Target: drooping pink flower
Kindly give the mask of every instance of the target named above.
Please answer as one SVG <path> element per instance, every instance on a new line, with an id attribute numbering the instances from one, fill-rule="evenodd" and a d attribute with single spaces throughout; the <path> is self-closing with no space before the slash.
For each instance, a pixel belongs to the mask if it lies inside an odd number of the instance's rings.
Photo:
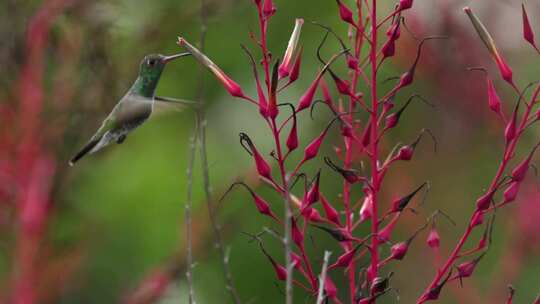
<path id="1" fill-rule="evenodd" d="M 472 11 L 468 6 L 462 9 L 467 14 L 477 33 L 485 45 L 498 66 L 501 76 L 505 80 L 513 86 L 512 71 L 498 50 L 493 39 L 488 31 L 476 15 Z"/>
<path id="2" fill-rule="evenodd" d="M 240 86 L 220 69 L 215 63 L 211 61 L 208 57 L 195 47 L 188 42 L 182 37 L 178 37 L 178 45 L 182 46 L 196 58 L 202 65 L 210 70 L 218 79 L 229 93 L 232 97 L 246 98 Z"/>

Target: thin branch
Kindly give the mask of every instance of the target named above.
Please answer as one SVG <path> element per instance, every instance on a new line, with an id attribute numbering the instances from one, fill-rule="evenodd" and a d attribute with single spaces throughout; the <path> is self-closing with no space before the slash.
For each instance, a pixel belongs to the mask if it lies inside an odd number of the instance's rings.
<path id="1" fill-rule="evenodd" d="M 212 205 L 211 189 L 209 173 L 209 167 L 207 155 L 206 140 L 206 124 L 205 111 L 203 106 L 202 106 L 197 109 L 198 132 L 199 131 L 198 141 L 203 177 L 204 192 L 210 220 L 214 234 L 215 243 L 220 255 L 224 273 L 226 288 L 230 294 L 232 299 L 235 304 L 242 303 L 234 286 L 232 276 L 229 265 L 229 260 L 228 255 L 225 249 L 223 240 L 221 234 L 221 228 L 217 222 L 214 209 Z M 201 27 L 200 48 L 203 53 L 205 49 L 205 40 L 207 29 L 207 8 L 205 0 L 201 0 Z M 200 99 L 201 105 L 204 105 L 204 87 L 203 76 L 201 76 L 200 87 Z"/>
<path id="2" fill-rule="evenodd" d="M 327 270 L 329 260 L 331 253 L 330 251 L 325 251 L 324 256 L 323 264 L 321 273 L 319 277 L 319 287 L 317 299 L 316 304 L 322 304 L 324 299 L 324 285 L 326 280 Z"/>
<path id="3" fill-rule="evenodd" d="M 186 170 L 187 186 L 186 195 L 187 197 L 185 207 L 186 242 L 186 277 L 188 288 L 188 294 L 189 304 L 196 304 L 193 284 L 193 276 L 192 267 L 193 263 L 192 236 L 192 218 L 191 214 L 193 199 L 193 171 L 196 153 L 196 141 L 199 128 L 198 120 L 197 118 L 189 141 L 189 154 L 188 165 Z"/>

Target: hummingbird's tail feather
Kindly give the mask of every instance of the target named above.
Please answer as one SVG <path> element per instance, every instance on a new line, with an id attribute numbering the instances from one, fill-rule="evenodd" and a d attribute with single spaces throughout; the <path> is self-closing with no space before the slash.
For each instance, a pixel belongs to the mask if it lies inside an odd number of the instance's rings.
<path id="1" fill-rule="evenodd" d="M 101 137 L 93 139 L 84 146 L 69 162 L 69 165 L 72 166 L 79 160 L 87 154 L 93 151 L 97 144 L 101 141 Z"/>

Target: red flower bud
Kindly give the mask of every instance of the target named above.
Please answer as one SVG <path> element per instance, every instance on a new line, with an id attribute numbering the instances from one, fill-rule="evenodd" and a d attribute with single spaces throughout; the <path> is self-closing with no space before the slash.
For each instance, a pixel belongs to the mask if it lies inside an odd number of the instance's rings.
<path id="1" fill-rule="evenodd" d="M 327 219 L 332 222 L 339 226 L 340 226 L 339 214 L 338 213 L 333 207 L 326 199 L 322 194 L 320 197 L 320 199 Z"/>
<path id="2" fill-rule="evenodd" d="M 489 78 L 487 79 L 488 93 L 488 104 L 490 109 L 496 113 L 500 115 L 501 113 L 501 100 L 496 91 L 493 83 L 491 79 Z"/>
<path id="3" fill-rule="evenodd" d="M 268 18 L 275 14 L 276 10 L 276 6 L 274 4 L 272 0 L 265 0 L 264 2 L 263 9 L 263 13 L 264 17 Z"/>
<path id="4" fill-rule="evenodd" d="M 261 214 L 266 215 L 271 217 L 275 220 L 278 221 L 277 217 L 275 215 L 271 210 L 269 203 L 262 198 L 262 197 L 257 194 L 246 184 L 242 182 L 237 182 L 233 184 L 232 184 L 228 191 L 224 194 L 220 200 L 220 201 L 236 186 L 240 185 L 247 189 L 250 193 L 253 199 L 255 205 L 258 210 Z"/>
<path id="5" fill-rule="evenodd" d="M 360 221 L 362 222 L 372 217 L 373 215 L 373 203 L 372 196 L 368 194 L 365 198 L 362 206 L 359 212 L 360 217 Z"/>
<path id="6" fill-rule="evenodd" d="M 436 249 L 438 249 L 440 245 L 440 237 L 435 227 L 434 228 L 433 226 L 428 235 L 427 241 L 426 241 L 429 247 L 435 250 Z"/>
<path id="7" fill-rule="evenodd" d="M 524 39 L 528 42 L 536 49 L 537 49 L 537 47 L 535 41 L 534 33 L 530 24 L 529 20 L 524 4 L 522 4 L 522 9 L 523 29 L 523 33 Z"/>
<path id="8" fill-rule="evenodd" d="M 391 247 L 391 258 L 397 260 L 402 260 L 405 256 L 408 250 L 409 244 L 406 242 L 401 242 L 396 244 Z"/>
<path id="9" fill-rule="evenodd" d="M 470 224 L 471 227 L 475 227 L 482 224 L 484 219 L 483 212 L 476 212 L 473 217 Z"/>
<path id="10" fill-rule="evenodd" d="M 402 11 L 403 10 L 409 9 L 411 8 L 413 4 L 413 0 L 400 0 L 400 1 L 399 5 L 398 10 Z"/>
<path id="11" fill-rule="evenodd" d="M 331 105 L 333 104 L 333 100 L 330 93 L 327 85 L 324 79 L 321 79 L 320 84 L 321 85 L 319 85 L 323 95 L 324 100 L 327 104 Z"/>
<path id="12" fill-rule="evenodd" d="M 257 171 L 259 174 L 261 176 L 271 180 L 272 179 L 271 172 L 271 168 L 264 158 L 262 156 L 258 151 L 249 137 L 244 133 L 240 133 L 240 140 L 242 144 L 242 146 L 245 142 L 248 146 L 249 150 L 253 156 L 254 158 Z"/>
<path id="13" fill-rule="evenodd" d="M 390 240 L 391 236 L 396 224 L 398 223 L 398 220 L 400 216 L 399 214 L 396 214 L 388 224 L 378 232 L 378 237 L 381 241 L 386 242 Z"/>
<path id="14" fill-rule="evenodd" d="M 338 5 L 340 18 L 344 21 L 354 26 L 355 26 L 355 23 L 353 18 L 353 14 L 352 10 L 348 7 L 340 0 L 336 0 L 336 1 Z"/>
<path id="15" fill-rule="evenodd" d="M 276 276 L 278 280 L 285 281 L 287 277 L 287 271 L 285 267 L 277 263 L 266 251 L 262 245 L 262 243 L 259 243 L 260 247 L 264 255 L 265 255 L 272 265 L 276 274 Z"/>
<path id="16" fill-rule="evenodd" d="M 349 54 L 347 54 L 346 57 L 347 65 L 349 69 L 353 70 L 357 70 L 358 68 L 358 59 L 355 57 Z"/>
<path id="17" fill-rule="evenodd" d="M 511 174 L 512 178 L 513 181 L 520 182 L 524 179 L 528 170 L 530 163 L 531 160 L 534 154 L 534 153 L 540 144 L 537 144 L 530 153 L 528 157 L 515 167 Z"/>
<path id="18" fill-rule="evenodd" d="M 504 199 L 504 203 L 508 203 L 509 202 L 514 201 L 519 191 L 520 183 L 515 181 L 510 184 L 510 186 L 504 191 L 503 195 Z"/>
<path id="19" fill-rule="evenodd" d="M 339 257 L 338 258 L 335 263 L 329 266 L 329 269 L 331 269 L 339 267 L 348 267 L 351 263 L 357 251 L 361 245 L 362 244 L 358 245 L 353 249 L 347 251 Z"/>
<path id="20" fill-rule="evenodd" d="M 303 246 L 304 235 L 303 234 L 299 229 L 295 220 L 292 217 L 291 222 L 291 228 L 292 238 L 298 247 L 302 248 Z"/>
<path id="21" fill-rule="evenodd" d="M 306 147 L 304 151 L 304 157 L 303 162 L 304 162 L 313 158 L 318 154 L 321 145 L 329 129 L 333 123 L 336 119 L 335 117 L 320 134 L 318 137 L 317 137 L 309 144 Z"/>
<path id="22" fill-rule="evenodd" d="M 494 193 L 495 191 L 493 190 L 491 191 L 486 193 L 477 200 L 476 205 L 478 210 L 483 210 L 488 209 L 493 199 Z"/>

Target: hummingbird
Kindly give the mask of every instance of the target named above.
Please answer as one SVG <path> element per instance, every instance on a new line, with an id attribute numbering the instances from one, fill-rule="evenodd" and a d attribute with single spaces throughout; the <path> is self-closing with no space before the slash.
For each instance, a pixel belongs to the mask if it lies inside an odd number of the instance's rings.
<path id="1" fill-rule="evenodd" d="M 121 144 L 126 138 L 128 134 L 146 121 L 152 113 L 156 101 L 165 102 L 173 102 L 185 104 L 189 102 L 176 99 L 155 96 L 156 87 L 166 64 L 175 59 L 190 55 L 190 53 L 181 53 L 169 56 L 165 56 L 160 54 L 151 54 L 144 57 L 140 64 L 139 74 L 137 78 L 129 90 L 120 100 L 103 122 L 100 127 L 87 143 L 69 162 L 71 167 L 79 160 L 87 154 L 91 154 L 114 142 Z"/>

